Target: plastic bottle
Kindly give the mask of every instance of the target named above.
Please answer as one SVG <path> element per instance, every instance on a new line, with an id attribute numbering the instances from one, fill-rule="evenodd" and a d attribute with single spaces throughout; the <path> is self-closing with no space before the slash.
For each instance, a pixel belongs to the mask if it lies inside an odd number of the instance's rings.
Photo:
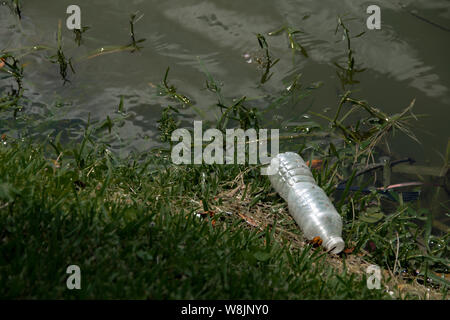
<path id="1" fill-rule="evenodd" d="M 345 245 L 341 237 L 342 233 L 342 220 L 340 216 L 326 194 L 316 183 L 309 168 L 304 161 L 298 154 L 291 152 L 279 154 L 272 159 L 268 168 L 269 178 L 274 188 L 284 200 L 288 202 L 289 211 L 302 230 L 307 239 L 311 240 L 318 236 L 322 239 L 324 247 L 330 252 L 336 254 L 342 251 Z"/>

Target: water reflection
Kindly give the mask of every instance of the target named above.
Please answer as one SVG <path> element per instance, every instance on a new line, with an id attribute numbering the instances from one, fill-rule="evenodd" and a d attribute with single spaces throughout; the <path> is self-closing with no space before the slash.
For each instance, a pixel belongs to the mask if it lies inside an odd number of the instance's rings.
<path id="1" fill-rule="evenodd" d="M 92 28 L 83 35 L 84 45 L 78 49 L 73 41 L 74 35 L 66 29 L 63 34 L 67 56 L 74 56 L 76 73 L 72 77 L 72 84 L 63 86 L 55 65 L 50 65 L 46 59 L 50 52 L 25 56 L 28 94 L 39 93 L 39 102 L 50 103 L 56 98 L 69 99 L 75 107 L 64 114 L 69 117 L 85 120 L 89 113 L 95 118 L 102 119 L 115 110 L 121 95 L 125 95 L 125 106 L 135 114 L 121 130 L 124 135 L 154 137 L 161 110 L 168 102 L 158 95 L 153 85 L 160 82 L 167 66 L 171 66 L 171 78 L 175 85 L 197 103 L 209 119 L 213 119 L 217 110 L 211 107 L 216 99 L 204 90 L 205 76 L 199 61 L 218 79 L 225 84 L 223 89 L 226 96 L 258 96 L 284 86 L 283 81 L 300 71 L 307 82 L 324 81 L 325 85 L 315 99 L 312 107 L 322 111 L 325 107 L 335 108 L 340 88 L 333 63 L 346 61 L 345 43 L 341 34 L 334 34 L 338 14 L 356 19 L 347 23 L 353 35 L 365 31 L 366 8 L 371 3 L 354 0 L 339 1 L 283 0 L 264 4 L 259 1 L 174 1 L 170 2 L 152 1 L 99 0 L 95 1 L 79 0 L 82 11 L 82 24 Z M 360 96 L 389 111 L 400 111 L 416 96 L 416 113 L 428 113 L 432 116 L 422 124 L 435 136 L 419 135 L 425 146 L 418 152 L 433 160 L 434 149 L 442 150 L 448 136 L 448 122 L 450 98 L 448 87 L 450 79 L 447 62 L 450 52 L 449 33 L 415 17 L 410 11 L 442 25 L 449 26 L 450 8 L 447 0 L 421 1 L 403 1 L 403 7 L 395 2 L 384 0 L 377 3 L 382 9 L 382 30 L 369 32 L 352 42 L 356 62 L 369 71 L 358 76 L 361 83 L 356 89 Z M 40 0 L 24 3 L 22 21 L 18 22 L 5 6 L 0 6 L 0 47 L 5 49 L 40 44 L 56 47 L 55 36 L 58 20 L 66 17 L 65 10 L 71 1 Z M 284 25 L 295 27 L 305 32 L 298 35 L 298 40 L 307 51 L 309 58 L 298 55 L 293 58 L 285 37 L 267 37 L 272 53 L 281 60 L 274 68 L 274 75 L 263 88 L 259 88 L 260 71 L 255 63 L 248 63 L 249 59 L 258 55 L 257 33 L 267 33 Z M 90 59 L 84 58 L 102 46 L 129 44 L 128 14 L 138 10 L 145 15 L 135 26 L 136 37 L 147 39 L 142 45 L 146 48 L 132 54 L 128 52 L 114 53 Z M 279 116 L 295 120 L 306 106 L 300 105 L 297 109 L 276 110 Z M 186 109 L 181 112 L 187 119 L 198 117 L 194 110 Z M 133 143 L 146 147 L 158 143 L 152 138 L 144 143 Z M 410 145 L 406 144 L 402 147 L 407 151 Z"/>

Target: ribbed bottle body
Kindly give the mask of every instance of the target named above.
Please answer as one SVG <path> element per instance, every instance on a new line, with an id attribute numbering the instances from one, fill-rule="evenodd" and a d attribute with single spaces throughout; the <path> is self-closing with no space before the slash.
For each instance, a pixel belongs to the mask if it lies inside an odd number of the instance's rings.
<path id="1" fill-rule="evenodd" d="M 272 159 L 269 170 L 273 173 L 269 178 L 275 190 L 279 193 L 282 198 L 288 202 L 289 211 L 302 230 L 306 238 L 310 240 L 318 236 L 323 240 L 323 244 L 327 249 L 333 253 L 338 253 L 344 249 L 344 243 L 341 237 L 342 231 L 342 221 L 341 217 L 336 210 L 326 194 L 316 183 L 309 168 L 301 157 L 297 153 L 287 152 L 278 155 Z"/>

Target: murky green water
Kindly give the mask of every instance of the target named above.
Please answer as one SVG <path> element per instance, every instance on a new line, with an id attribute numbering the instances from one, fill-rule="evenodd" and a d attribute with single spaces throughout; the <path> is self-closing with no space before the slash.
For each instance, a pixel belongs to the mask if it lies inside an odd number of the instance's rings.
<path id="1" fill-rule="evenodd" d="M 153 85 L 160 83 L 167 67 L 171 66 L 170 79 L 182 93 L 188 94 L 205 113 L 206 118 L 213 120 L 218 110 L 213 106 L 217 97 L 204 90 L 205 78 L 199 59 L 214 77 L 224 83 L 224 94 L 229 97 L 259 97 L 262 93 L 279 90 L 293 74 L 301 72 L 304 84 L 321 81 L 325 84 L 301 104 L 271 113 L 283 126 L 298 122 L 302 111 L 308 109 L 334 114 L 342 90 L 333 62 L 344 62 L 346 58 L 345 44 L 341 33 L 335 34 L 337 16 L 346 14 L 355 19 L 347 24 L 354 35 L 367 30 L 365 35 L 352 41 L 357 65 L 368 69 L 356 77 L 362 82 L 352 88 L 356 96 L 364 99 L 388 113 L 401 111 L 416 97 L 415 113 L 429 115 L 413 125 L 423 145 L 419 145 L 400 134 L 393 140 L 393 150 L 404 156 L 409 156 L 426 163 L 443 164 L 438 152 L 443 154 L 449 137 L 450 102 L 449 83 L 450 32 L 438 27 L 450 28 L 450 2 L 446 0 L 420 1 L 403 1 L 403 8 L 397 2 L 384 0 L 373 2 L 350 0 L 342 1 L 284 0 L 272 1 L 209 1 L 77 0 L 82 12 L 82 25 L 92 27 L 84 36 L 84 44 L 77 49 L 73 41 L 73 33 L 65 28 L 63 32 L 66 55 L 74 58 L 75 75 L 70 75 L 71 83 L 63 86 L 58 73 L 58 66 L 49 64 L 45 58 L 50 53 L 42 52 L 24 56 L 26 93 L 36 101 L 51 103 L 57 98 L 72 102 L 72 106 L 64 113 L 64 117 L 86 120 L 89 112 L 93 118 L 102 119 L 116 110 L 120 96 L 125 95 L 125 107 L 133 115 L 120 131 L 123 136 L 136 137 L 130 146 L 143 150 L 157 144 L 156 123 L 167 100 L 157 95 Z M 55 36 L 59 18 L 65 26 L 66 9 L 73 1 L 23 0 L 23 18 L 19 23 L 6 6 L 0 6 L 0 48 L 7 49 L 38 45 L 56 46 Z M 294 60 L 285 36 L 267 37 L 272 54 L 281 60 L 273 69 L 273 77 L 261 88 L 258 83 L 262 72 L 255 63 L 251 63 L 258 51 L 257 33 L 271 32 L 283 25 L 293 26 L 303 31 L 298 38 L 309 54 L 309 59 L 297 54 Z M 89 54 L 102 47 L 127 44 L 129 40 L 129 14 L 138 10 L 145 15 L 136 25 L 136 37 L 146 39 L 140 52 L 119 52 L 86 59 Z M 366 7 L 374 3 L 381 7 L 382 28 L 376 32 L 366 29 Z M 192 108 L 182 111 L 187 119 L 202 119 Z"/>
<path id="2" fill-rule="evenodd" d="M 283 126 L 298 122 L 302 111 L 307 109 L 334 112 L 342 89 L 332 62 L 345 60 L 345 44 L 340 33 L 334 34 L 337 16 L 347 14 L 355 20 L 348 24 L 353 34 L 368 31 L 365 35 L 352 43 L 357 63 L 368 70 L 356 76 L 362 83 L 352 88 L 357 96 L 388 112 L 401 111 L 416 97 L 415 114 L 428 114 L 415 125 L 416 132 L 423 145 L 418 145 L 400 134 L 393 142 L 396 153 L 434 164 L 441 164 L 438 152 L 443 153 L 449 136 L 450 94 L 448 90 L 450 75 L 447 61 L 450 54 L 450 33 L 417 17 L 423 17 L 446 28 L 450 28 L 450 3 L 445 0 L 403 2 L 403 7 L 391 1 L 376 1 L 381 8 L 382 30 L 370 31 L 366 29 L 366 8 L 372 2 L 360 1 L 292 1 L 282 0 L 274 2 L 248 1 L 148 1 L 102 0 L 92 1 L 78 0 L 82 13 L 82 24 L 92 27 L 84 36 L 84 45 L 77 49 L 73 42 L 73 34 L 65 28 L 63 33 L 66 55 L 74 57 L 76 74 L 70 77 L 71 83 L 63 87 L 56 65 L 50 65 L 44 58 L 50 53 L 39 53 L 24 57 L 28 95 L 35 94 L 33 100 L 48 103 L 60 98 L 72 102 L 72 107 L 64 113 L 64 117 L 85 120 L 89 112 L 93 118 L 101 119 L 116 110 L 120 95 L 125 95 L 125 106 L 133 115 L 122 129 L 121 135 L 137 137 L 132 146 L 142 150 L 157 144 L 155 132 L 162 108 L 168 102 L 156 94 L 153 85 L 160 82 L 167 67 L 171 66 L 170 79 L 184 93 L 188 94 L 205 113 L 207 118 L 213 119 L 218 111 L 212 107 L 216 98 L 204 90 L 205 76 L 199 63 L 200 59 L 211 74 L 225 84 L 224 93 L 228 96 L 260 96 L 262 91 L 258 86 L 261 71 L 256 64 L 249 61 L 258 53 L 257 33 L 266 33 L 287 24 L 305 31 L 298 38 L 309 54 L 309 59 L 297 54 L 294 60 L 285 36 L 267 37 L 273 55 L 281 59 L 274 69 L 274 75 L 264 87 L 265 92 L 282 88 L 293 74 L 301 72 L 304 83 L 323 81 L 324 85 L 309 98 L 295 107 L 272 113 Z M 67 6 L 74 1 L 31 1 L 23 0 L 23 20 L 19 23 L 6 6 L 0 6 L 0 48 L 6 49 L 38 45 L 55 46 L 55 36 L 59 18 L 65 23 Z M 145 48 L 136 53 L 122 52 L 86 59 L 89 54 L 102 47 L 129 43 L 129 14 L 138 10 L 145 15 L 136 25 L 137 38 L 146 38 Z M 183 111 L 186 118 L 201 118 L 191 109 Z"/>

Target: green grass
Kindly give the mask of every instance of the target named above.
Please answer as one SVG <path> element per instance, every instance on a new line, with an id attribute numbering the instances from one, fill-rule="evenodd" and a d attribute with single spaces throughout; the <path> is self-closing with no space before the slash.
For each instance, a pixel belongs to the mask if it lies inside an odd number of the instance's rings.
<path id="1" fill-rule="evenodd" d="M 194 213 L 202 208 L 185 205 L 190 198 L 197 199 L 202 187 L 198 180 L 207 170 L 193 167 L 184 170 L 173 166 L 157 157 L 138 164 L 130 159 L 118 160 L 104 149 L 87 144 L 81 152 L 81 144 L 77 147 L 83 161 L 79 162 L 69 156 L 60 157 L 57 161 L 44 152 L 43 147 L 9 140 L 7 145 L 0 148 L 0 273 L 0 298 L 84 298 L 189 299 L 368 299 L 389 297 L 384 291 L 367 289 L 366 278 L 335 270 L 325 261 L 324 253 L 309 246 L 299 249 L 275 240 L 270 227 L 263 231 L 248 228 L 240 219 L 217 214 L 214 226 L 209 219 L 198 218 Z M 66 267 L 72 264 L 80 265 L 82 277 L 82 290 L 66 290 Z M 165 166 L 165 170 L 155 170 L 156 166 Z M 231 174 L 239 168 L 231 168 L 227 174 Z"/>

